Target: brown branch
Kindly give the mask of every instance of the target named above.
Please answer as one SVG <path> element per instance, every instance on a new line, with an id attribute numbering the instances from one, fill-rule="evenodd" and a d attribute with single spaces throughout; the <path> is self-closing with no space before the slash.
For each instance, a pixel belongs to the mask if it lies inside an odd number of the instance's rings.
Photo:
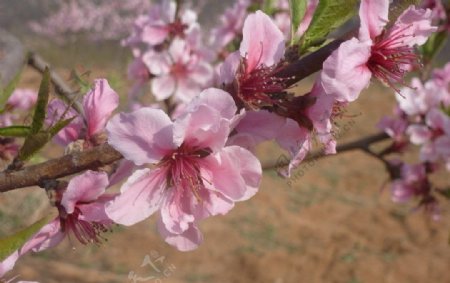
<path id="1" fill-rule="evenodd" d="M 54 71 L 50 68 L 50 64 L 44 60 L 41 56 L 33 52 L 29 52 L 28 59 L 28 65 L 32 67 L 41 73 L 43 73 L 46 67 L 49 67 L 50 71 L 50 75 L 51 81 L 55 87 L 55 90 L 59 97 L 79 113 L 83 113 L 82 108 L 80 103 L 76 100 L 77 92 L 72 89 L 65 81 L 65 80 L 60 77 L 59 74 Z"/>
<path id="2" fill-rule="evenodd" d="M 30 186 L 39 185 L 46 181 L 67 176 L 90 169 L 96 169 L 102 166 L 110 164 L 121 159 L 122 155 L 108 144 L 104 144 L 85 151 L 70 154 L 38 164 L 26 167 L 16 171 L 7 171 L 0 173 L 0 192 L 5 192 L 11 190 Z"/>
<path id="3" fill-rule="evenodd" d="M 357 140 L 340 145 L 336 146 L 336 151 L 337 151 L 336 155 L 349 151 L 354 150 L 362 150 L 367 153 L 368 152 L 373 152 L 369 150 L 370 144 L 376 143 L 388 139 L 389 137 L 387 134 L 383 133 L 376 134 L 361 138 Z M 307 161 L 320 159 L 326 157 L 333 156 L 335 155 L 326 155 L 321 151 L 317 151 L 308 155 L 302 162 L 307 162 Z M 263 165 L 263 170 L 268 170 L 281 168 L 290 165 L 283 161 L 282 163 L 275 163 Z"/>
<path id="4" fill-rule="evenodd" d="M 283 78 L 287 78 L 287 86 L 291 86 L 296 83 L 314 73 L 322 69 L 323 62 L 330 56 L 332 52 L 338 48 L 343 41 L 341 40 L 334 40 L 334 41 L 314 52 L 290 64 L 282 69 L 276 76 Z"/>

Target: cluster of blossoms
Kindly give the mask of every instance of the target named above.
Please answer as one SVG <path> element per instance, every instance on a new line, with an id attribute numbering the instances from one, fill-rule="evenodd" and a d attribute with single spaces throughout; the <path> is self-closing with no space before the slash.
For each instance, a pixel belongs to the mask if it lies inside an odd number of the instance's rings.
<path id="1" fill-rule="evenodd" d="M 65 146 L 67 151 L 83 150 L 107 143 L 123 155 L 124 159 L 113 173 L 88 171 L 67 182 L 59 182 L 55 187 L 54 205 L 58 208 L 58 216 L 0 264 L 0 275 L 11 269 L 18 257 L 30 251 L 39 251 L 55 245 L 67 236 L 73 236 L 83 244 L 102 242 L 102 234 L 114 223 L 130 226 L 159 212 L 158 231 L 167 243 L 184 252 L 197 248 L 204 239 L 197 225 L 203 219 L 229 212 L 236 202 L 247 200 L 257 193 L 262 174 L 261 164 L 253 152 L 258 144 L 272 139 L 290 154 L 290 162 L 280 173 L 287 177 L 301 163 L 312 147 L 312 141 L 316 138 L 322 143 L 326 154 L 336 153 L 334 120 L 341 117 L 345 107 L 357 98 L 373 77 L 396 90 L 402 111 L 398 119 L 383 128 L 395 138 L 395 149 L 403 148 L 406 132 L 413 142 L 422 145 L 424 166 L 391 165 L 399 167 L 394 192 L 395 200 L 405 200 L 411 196 L 424 195 L 422 202 L 431 210 L 435 209 L 427 176 L 438 160 L 449 163 L 449 117 L 448 68 L 434 74 L 432 81 L 443 94 L 437 97 L 435 89 L 424 95 L 432 86 L 413 81 L 416 90 L 399 90 L 398 85 L 405 85 L 405 75 L 420 63 L 414 47 L 423 44 L 437 28 L 432 25 L 433 14 L 431 10 L 409 6 L 393 23 L 388 25 L 389 0 L 362 0 L 359 10 L 360 25 L 358 36 L 345 41 L 327 58 L 310 91 L 302 95 L 295 95 L 291 87 L 296 81 L 296 74 L 285 74 L 288 67 L 298 59 L 290 56 L 293 46 L 286 48 L 287 34 L 280 29 L 287 19 L 274 21 L 260 10 L 246 15 L 251 1 L 239 0 L 225 12 L 217 27 L 204 34 L 194 11 L 168 0 L 152 6 L 147 14 L 139 16 L 133 25 L 132 34 L 122 42 L 131 48 L 135 58 L 129 69 L 129 76 L 136 81 L 128 102 L 135 102 L 143 86 L 149 81 L 156 101 L 169 101 L 168 114 L 158 108 L 136 105 L 130 113 L 112 114 L 118 106 L 118 96 L 105 79 L 97 80 L 81 102 L 80 114 L 56 99 L 50 103 L 46 123 L 52 126 L 57 120 L 75 118 L 55 138 L 55 142 Z M 293 36 L 300 39 L 310 23 L 319 1 L 312 0 L 307 3 L 305 16 Z M 126 178 L 118 194 L 106 193 L 107 188 Z M 230 47 L 242 38 L 239 49 L 231 53 Z M 280 0 L 278 18 L 283 15 L 284 4 Z"/>
<path id="2" fill-rule="evenodd" d="M 150 6 L 150 1 L 146 0 L 133 0 L 123 1 L 119 0 L 101 1 L 97 2 L 89 0 L 70 0 L 59 3 L 58 10 L 49 16 L 43 22 L 29 22 L 30 28 L 36 33 L 50 37 L 56 41 L 63 42 L 72 36 L 76 39 L 78 35 L 85 35 L 92 40 L 116 40 L 121 38 L 127 34 L 134 20 L 142 11 Z"/>
<path id="3" fill-rule="evenodd" d="M 449 63 L 441 69 L 434 71 L 430 79 L 424 82 L 417 78 L 413 78 L 411 82 L 411 88 L 404 88 L 396 96 L 398 104 L 394 112 L 395 117 L 383 117 L 378 126 L 392 138 L 393 142 L 385 151 L 385 153 L 402 153 L 411 145 L 416 145 L 420 147 L 419 154 L 420 163 L 413 165 L 405 164 L 398 161 L 391 162 L 393 174 L 392 195 L 393 200 L 397 202 L 405 202 L 416 196 L 425 208 L 432 211 L 436 218 L 438 214 L 436 199 L 432 194 L 437 192 L 428 179 L 428 175 L 437 171 L 441 168 L 450 172 L 450 65 Z"/>

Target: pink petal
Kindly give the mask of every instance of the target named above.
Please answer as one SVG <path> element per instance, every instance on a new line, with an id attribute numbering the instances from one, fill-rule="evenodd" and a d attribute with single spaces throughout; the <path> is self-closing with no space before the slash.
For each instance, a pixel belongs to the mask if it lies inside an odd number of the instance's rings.
<path id="1" fill-rule="evenodd" d="M 428 127 L 421 125 L 410 125 L 407 129 L 407 134 L 410 135 L 410 141 L 414 144 L 423 144 L 427 142 L 431 139 L 432 135 L 432 134 L 428 128 Z"/>
<path id="2" fill-rule="evenodd" d="M 339 48 L 332 53 L 325 61 L 323 65 L 323 69 L 321 76 L 322 86 L 327 94 L 332 95 L 337 101 L 346 102 L 351 102 L 358 98 L 361 91 L 369 85 L 371 73 L 366 64 L 369 59 L 371 50 L 370 46 L 354 38 L 341 44 Z"/>
<path id="3" fill-rule="evenodd" d="M 310 138 L 310 134 L 309 130 L 299 126 L 297 122 L 296 122 L 291 119 L 287 119 L 285 125 L 279 130 L 279 134 L 276 140 L 281 147 L 285 149 L 289 152 L 291 156 L 291 160 L 288 167 L 286 171 L 282 170 L 281 173 L 285 176 L 290 176 L 292 170 L 296 168 L 300 163 L 305 158 L 311 147 Z"/>
<path id="4" fill-rule="evenodd" d="M 110 184 L 109 185 L 110 187 L 120 182 L 124 179 L 131 175 L 135 168 L 136 168 L 135 164 L 131 161 L 124 159 L 122 160 L 121 160 L 117 166 L 117 168 L 114 172 L 110 177 L 109 180 Z"/>
<path id="5" fill-rule="evenodd" d="M 158 169 L 154 170 L 146 169 L 138 170 L 130 176 L 126 183 L 121 188 L 121 194 L 106 205 L 106 213 L 110 219 L 119 224 L 130 226 L 139 222 L 149 217 L 161 207 L 161 201 L 163 194 L 165 175 Z"/>
<path id="6" fill-rule="evenodd" d="M 380 35 L 384 27 L 389 21 L 388 17 L 389 9 L 389 0 L 362 0 L 360 6 L 359 15 L 360 19 L 359 40 L 364 42 L 365 41 L 370 41 L 379 35 Z"/>
<path id="7" fill-rule="evenodd" d="M 23 89 L 19 88 L 15 90 L 14 91 L 8 99 L 7 104 L 15 108 L 17 108 L 23 110 L 28 110 L 32 108 L 36 102 L 37 100 L 37 92 L 31 89 Z"/>
<path id="8" fill-rule="evenodd" d="M 111 201 L 115 198 L 117 194 L 103 194 L 94 202 L 86 204 L 79 204 L 76 206 L 80 209 L 81 213 L 78 218 L 89 222 L 96 222 L 106 224 L 112 224 L 112 220 L 107 216 L 105 208 L 106 204 Z"/>
<path id="9" fill-rule="evenodd" d="M 156 100 L 160 101 L 164 100 L 168 98 L 173 94 L 174 94 L 176 87 L 176 82 L 173 76 L 169 75 L 161 75 L 163 76 L 156 77 L 152 79 L 151 88 L 152 94 L 155 96 Z"/>
<path id="10" fill-rule="evenodd" d="M 232 97 L 229 93 L 217 88 L 208 88 L 200 93 L 199 95 L 190 102 L 186 110 L 191 111 L 197 107 L 202 104 L 208 105 L 209 107 L 213 108 L 219 112 L 220 116 L 230 120 L 234 117 L 237 111 L 237 108 L 234 101 Z"/>
<path id="11" fill-rule="evenodd" d="M 161 219 L 164 225 L 169 232 L 178 234 L 182 233 L 188 229 L 190 225 L 194 222 L 195 218 L 191 209 L 192 198 L 193 200 L 195 198 L 191 191 L 184 192 L 183 190 L 189 190 L 189 188 L 170 187 L 164 194 L 164 198 L 162 202 L 161 211 Z"/>
<path id="12" fill-rule="evenodd" d="M 147 67 L 150 73 L 156 76 L 164 75 L 169 73 L 172 63 L 172 61 L 168 55 L 169 54 L 163 53 L 159 53 L 152 51 L 147 51 L 142 57 L 142 61 Z"/>
<path id="13" fill-rule="evenodd" d="M 33 238 L 28 241 L 22 248 L 22 252 L 24 253 L 30 250 L 34 252 L 38 252 L 55 246 L 61 242 L 64 239 L 65 235 L 61 230 L 60 222 L 60 218 L 55 218 L 53 221 L 41 228 L 41 230 L 33 236 Z"/>
<path id="14" fill-rule="evenodd" d="M 234 202 L 220 192 L 214 190 L 210 190 L 206 188 L 202 188 L 199 193 L 201 201 L 198 205 L 194 206 L 192 210 L 196 221 L 212 216 L 217 215 L 224 215 L 228 213 L 234 206 Z M 210 174 L 203 172 L 201 176 L 210 176 Z"/>
<path id="15" fill-rule="evenodd" d="M 158 230 L 161 235 L 167 243 L 175 247 L 180 251 L 191 251 L 197 248 L 203 241 L 203 237 L 199 229 L 193 224 L 190 225 L 188 229 L 181 234 L 175 234 L 168 231 L 165 227 L 161 220 L 158 223 Z"/>
<path id="16" fill-rule="evenodd" d="M 240 52 L 236 51 L 232 53 L 231 53 L 220 66 L 217 81 L 219 85 L 228 84 L 232 83 L 236 77 L 236 73 L 240 63 L 241 58 L 239 53 Z"/>
<path id="17" fill-rule="evenodd" d="M 147 163 L 157 163 L 169 151 L 174 148 L 172 137 L 172 123 L 169 117 L 162 110 L 149 108 L 142 108 L 130 113 L 121 113 L 113 117 L 108 123 L 106 128 L 108 133 L 108 143 L 124 155 L 125 158 L 132 161 L 137 165 L 141 165 Z"/>
<path id="18" fill-rule="evenodd" d="M 255 145 L 265 141 L 274 139 L 278 134 L 279 129 L 285 124 L 286 119 L 268 111 L 264 110 L 254 111 L 246 112 L 242 120 L 236 125 L 235 130 L 237 132 L 234 136 L 235 142 L 238 141 L 240 136 L 252 137 Z M 234 143 L 232 144 L 241 145 L 238 143 Z"/>
<path id="19" fill-rule="evenodd" d="M 65 208 L 68 213 L 73 213 L 75 207 L 78 202 L 87 202 L 95 200 L 101 195 L 105 192 L 105 189 L 108 185 L 108 177 L 106 173 L 102 172 L 97 172 L 89 170 L 82 174 L 75 177 L 70 181 L 65 192 L 63 194 L 62 198 L 61 203 Z"/>
<path id="20" fill-rule="evenodd" d="M 106 79 L 96 79 L 93 88 L 87 93 L 83 100 L 83 106 L 87 123 L 88 133 L 86 134 L 90 137 L 104 130 L 104 128 L 113 111 L 118 107 L 119 101 L 119 97 L 115 91 L 110 87 Z"/>
<path id="21" fill-rule="evenodd" d="M 404 35 L 402 39 L 405 45 L 413 46 L 414 45 L 421 45 L 425 43 L 430 35 L 437 30 L 437 27 L 431 25 L 432 19 L 432 11 L 429 9 L 417 9 L 412 5 L 402 13 L 398 18 L 393 27 L 390 31 L 390 34 L 394 34 L 398 32 Z"/>
<path id="22" fill-rule="evenodd" d="M 167 38 L 169 34 L 169 29 L 165 26 L 159 25 L 155 24 L 157 25 L 147 25 L 143 28 L 141 36 L 142 42 L 144 42 L 150 45 L 157 45 L 161 43 Z"/>
<path id="23" fill-rule="evenodd" d="M 284 55 L 285 46 L 284 35 L 272 21 L 271 18 L 261 11 L 257 11 L 254 13 L 249 15 L 244 22 L 243 33 L 243 39 L 241 43 L 240 50 L 241 57 L 247 58 L 247 73 L 252 71 L 256 67 L 260 65 L 271 66 L 279 62 Z"/>
<path id="24" fill-rule="evenodd" d="M 179 147 L 183 142 L 185 143 L 198 148 L 208 148 L 215 152 L 224 146 L 230 131 L 230 121 L 227 120 L 221 117 L 218 111 L 204 104 L 200 104 L 195 107 L 180 117 L 174 122 L 173 129 L 174 136 L 173 136 L 175 144 Z"/>
<path id="25" fill-rule="evenodd" d="M 252 197 L 257 192 L 261 180 L 262 172 L 261 166 L 259 161 L 252 153 L 245 149 L 237 146 L 229 146 L 214 155 L 207 156 L 204 161 L 205 163 L 204 168 L 207 169 L 209 176 L 203 176 L 210 182 L 206 182 L 205 186 L 210 189 L 217 191 L 234 201 L 243 201 Z"/>

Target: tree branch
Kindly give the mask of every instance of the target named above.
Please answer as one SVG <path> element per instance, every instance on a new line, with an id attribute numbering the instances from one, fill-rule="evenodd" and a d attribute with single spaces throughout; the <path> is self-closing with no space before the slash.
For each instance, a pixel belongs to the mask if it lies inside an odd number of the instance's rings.
<path id="1" fill-rule="evenodd" d="M 49 67 L 50 71 L 50 75 L 51 81 L 55 87 L 57 93 L 63 101 L 64 101 L 79 113 L 83 113 L 82 108 L 80 103 L 76 100 L 77 92 L 72 89 L 58 74 L 50 68 L 50 64 L 44 60 L 41 56 L 33 52 L 29 52 L 28 59 L 28 65 L 32 67 L 41 73 L 43 73 L 46 67 Z"/>
<path id="2" fill-rule="evenodd" d="M 108 144 L 104 144 L 85 151 L 70 154 L 38 164 L 26 167 L 16 171 L 7 171 L 0 173 L 0 192 L 4 192 L 15 189 L 42 184 L 45 180 L 55 179 L 67 176 L 90 169 L 96 169 L 102 166 L 110 164 L 121 159 L 122 155 Z"/>
<path id="3" fill-rule="evenodd" d="M 385 132 L 376 134 L 361 138 L 357 140 L 340 145 L 336 146 L 336 151 L 337 151 L 336 155 L 349 151 L 354 150 L 362 150 L 367 153 L 370 145 L 390 138 Z M 317 151 L 309 154 L 302 162 L 307 162 L 307 161 L 320 159 L 326 157 L 333 156 L 335 155 L 326 155 L 321 151 Z M 268 170 L 281 168 L 290 165 L 285 162 L 281 163 L 281 162 L 263 165 L 263 170 Z"/>

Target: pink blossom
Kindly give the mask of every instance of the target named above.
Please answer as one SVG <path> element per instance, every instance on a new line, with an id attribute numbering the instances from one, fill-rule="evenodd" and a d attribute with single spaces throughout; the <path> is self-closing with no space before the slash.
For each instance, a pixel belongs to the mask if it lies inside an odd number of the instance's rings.
<path id="1" fill-rule="evenodd" d="M 84 113 L 84 119 L 81 118 L 77 112 L 58 100 L 54 100 L 49 104 L 48 113 L 46 120 L 47 124 L 53 125 L 58 121 L 64 119 L 69 119 L 75 117 L 71 123 L 59 132 L 55 138 L 56 142 L 64 146 L 83 137 L 87 144 L 97 144 L 96 136 L 104 131 L 105 125 L 112 113 L 117 107 L 119 102 L 119 98 L 117 94 L 109 85 L 106 79 L 97 79 L 89 92 L 84 96 L 82 104 Z"/>
<path id="2" fill-rule="evenodd" d="M 418 196 L 426 191 L 428 192 L 430 188 L 427 180 L 427 176 L 425 166 L 422 164 L 412 165 L 406 164 L 401 165 L 401 178 L 396 180 L 392 184 L 392 200 L 395 202 L 405 202 L 409 200 L 413 197 Z"/>
<path id="3" fill-rule="evenodd" d="M 14 90 L 14 91 L 9 98 L 7 102 L 7 103 L 10 107 L 15 108 L 22 110 L 28 110 L 32 108 L 35 104 L 37 100 L 37 95 L 36 91 L 29 89 L 22 89 L 21 88 Z"/>
<path id="4" fill-rule="evenodd" d="M 241 33 L 241 31 L 244 20 L 250 1 L 248 0 L 238 0 L 233 6 L 224 11 L 224 13 L 220 16 L 219 23 L 216 27 L 211 30 L 210 45 L 213 48 L 219 51 L 228 45 L 237 35 Z"/>
<path id="5" fill-rule="evenodd" d="M 108 178 L 106 173 L 102 173 L 91 171 L 86 172 L 73 178 L 69 183 L 66 190 L 62 194 L 56 196 L 56 206 L 59 212 L 59 216 L 44 226 L 29 240 L 20 249 L 16 251 L 0 263 L 0 276 L 12 269 L 18 258 L 31 250 L 35 252 L 41 251 L 57 245 L 67 236 L 74 236 L 77 240 L 83 244 L 94 243 L 100 243 L 104 238 L 100 235 L 107 231 L 112 223 L 105 213 L 105 204 L 113 198 L 113 195 L 105 195 L 105 190 L 108 185 Z"/>
<path id="6" fill-rule="evenodd" d="M 239 51 L 229 55 L 223 64 L 220 69 L 220 83 L 229 85 L 232 83 L 234 87 L 231 92 L 240 108 L 256 109 L 260 108 L 264 105 L 274 105 L 276 101 L 267 94 L 270 93 L 281 92 L 286 88 L 282 79 L 273 77 L 277 70 L 277 66 L 284 55 L 285 47 L 284 35 L 272 21 L 269 16 L 260 11 L 254 13 L 249 15 L 244 22 L 243 33 L 243 39 L 241 43 Z"/>
<path id="7" fill-rule="evenodd" d="M 394 84 L 399 83 L 404 85 L 404 76 L 418 60 L 418 56 L 414 52 L 414 45 L 420 45 L 426 42 L 427 38 L 435 31 L 436 27 L 431 26 L 431 10 L 417 9 L 412 5 L 400 15 L 392 27 L 384 29 L 388 19 L 389 0 L 376 1 L 362 0 L 360 7 L 359 14 L 361 22 L 358 38 L 353 38 L 341 44 L 324 63 L 321 77 L 323 86 L 326 92 L 336 97 L 337 101 L 354 101 L 359 95 L 362 90 L 368 86 L 372 75 L 398 91 Z"/>
<path id="8" fill-rule="evenodd" d="M 408 87 L 401 90 L 401 94 L 396 94 L 396 98 L 399 105 L 400 109 L 410 116 L 418 115 L 422 115 L 426 114 L 429 110 L 438 106 L 442 103 L 448 104 L 446 101 L 450 102 L 450 93 L 448 92 L 433 80 L 429 80 L 423 85 L 418 78 L 413 78 L 411 81 L 411 88 Z"/>
<path id="9" fill-rule="evenodd" d="M 176 100 L 182 102 L 188 102 L 203 89 L 212 83 L 213 71 L 209 63 L 191 49 L 191 47 L 186 40 L 175 38 L 172 42 L 167 52 L 161 52 L 149 51 L 142 57 L 150 72 L 155 77 L 152 81 L 152 92 L 157 100 L 163 100 L 173 95 Z"/>
<path id="10" fill-rule="evenodd" d="M 157 109 L 143 108 L 128 114 L 122 113 L 112 118 L 107 126 L 109 143 L 126 157 L 137 165 L 156 164 L 152 169 L 144 169 L 136 171 L 121 188 L 121 194 L 107 206 L 107 215 L 117 223 L 125 225 L 132 225 L 147 218 L 160 209 L 161 216 L 158 228 L 160 233 L 168 243 L 183 251 L 195 249 L 203 239 L 197 225 L 198 221 L 213 215 L 225 214 L 234 206 L 234 202 L 249 199 L 257 192 L 262 173 L 260 163 L 249 151 L 237 146 L 225 146 L 237 108 L 229 94 L 218 89 L 207 89 L 187 105 L 184 113 L 173 121 L 162 111 Z"/>
<path id="11" fill-rule="evenodd" d="M 420 153 L 420 157 L 422 161 L 436 162 L 439 158 L 445 161 L 443 162 L 449 163 L 450 159 L 450 117 L 438 109 L 432 109 L 427 114 L 425 119 L 426 125 L 416 124 L 410 125 L 407 130 L 411 141 L 414 144 L 422 145 Z"/>
<path id="12" fill-rule="evenodd" d="M 142 15 L 138 17 L 134 23 L 132 35 L 122 42 L 125 45 L 135 45 L 141 43 L 145 43 L 151 46 L 157 45 L 162 43 L 171 36 L 177 36 L 183 38 L 196 23 L 197 19 L 197 15 L 194 11 L 187 9 L 182 9 L 178 19 L 175 14 L 177 8 L 175 2 L 171 0 L 163 0 L 161 4 L 156 4 L 152 5 L 147 15 Z"/>

